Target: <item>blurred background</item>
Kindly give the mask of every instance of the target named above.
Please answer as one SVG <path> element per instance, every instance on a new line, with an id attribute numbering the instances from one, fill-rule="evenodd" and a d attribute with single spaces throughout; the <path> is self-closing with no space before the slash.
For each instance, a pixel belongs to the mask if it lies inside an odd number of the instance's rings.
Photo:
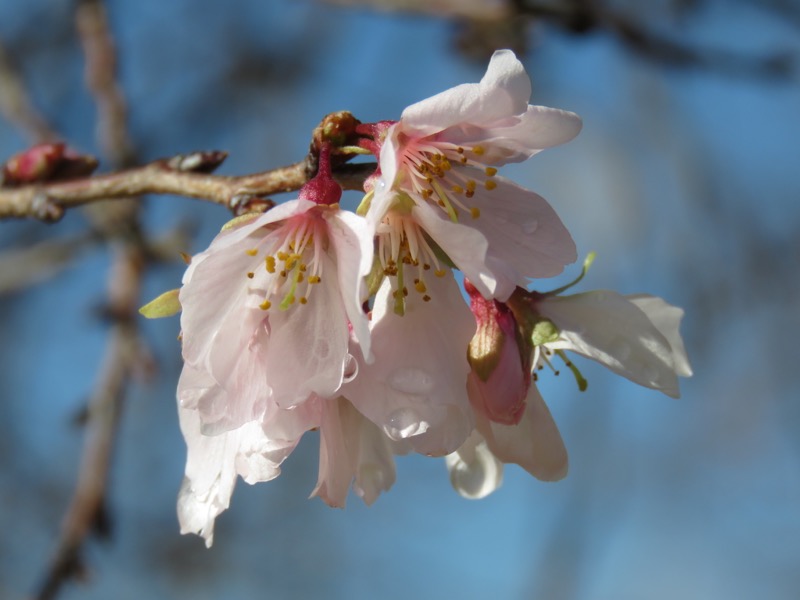
<path id="1" fill-rule="evenodd" d="M 618 378 L 594 364 L 577 359 L 590 387 L 582 394 L 570 377 L 545 376 L 540 384 L 570 451 L 570 475 L 556 485 L 538 482 L 516 467 L 508 467 L 502 489 L 482 501 L 465 501 L 451 489 L 443 460 L 401 456 L 396 486 L 368 509 L 353 494 L 345 511 L 306 498 L 316 483 L 318 437 L 308 434 L 277 480 L 253 487 L 239 482 L 230 509 L 218 519 L 214 548 L 207 550 L 199 537 L 179 535 L 174 505 L 186 458 L 173 398 L 181 365 L 177 319 L 136 323 L 150 358 L 133 368 L 116 434 L 103 518 L 80 550 L 79 582 L 69 579 L 57 596 L 64 599 L 221 598 L 703 599 L 797 598 L 800 590 L 800 384 L 796 375 L 800 326 L 800 176 L 800 2 L 789 0 L 435 1 L 172 0 L 106 1 L 118 55 L 119 81 L 128 105 L 129 142 L 122 153 L 104 148 L 96 133 L 96 105 L 83 80 L 84 56 L 75 23 L 75 3 L 62 0 L 3 0 L 0 9 L 2 56 L 0 154 L 2 160 L 34 142 L 36 127 L 13 111 L 13 71 L 23 81 L 32 107 L 73 147 L 103 157 L 102 168 L 202 149 L 229 151 L 221 174 L 245 174 L 302 160 L 313 128 L 326 113 L 346 108 L 364 122 L 398 118 L 404 106 L 460 83 L 480 80 L 493 48 L 514 47 L 533 79 L 533 103 L 574 110 L 585 120 L 578 139 L 502 172 L 548 198 L 573 234 L 581 255 L 595 249 L 599 258 L 580 288 L 654 293 L 687 310 L 682 329 L 695 372 L 676 401 Z M 87 412 L 120 325 L 109 317 L 107 281 L 126 240 L 103 210 L 71 210 L 57 226 L 18 220 L 0 225 L 0 598 L 23 598 L 42 590 L 79 471 Z M 141 203 L 139 231 L 176 260 L 148 262 L 137 303 L 178 286 L 184 267 L 177 253 L 204 249 L 230 214 L 219 206 L 182 198 L 150 197 Z M 539 283 L 546 290 L 578 275 L 577 265 L 560 280 Z"/>

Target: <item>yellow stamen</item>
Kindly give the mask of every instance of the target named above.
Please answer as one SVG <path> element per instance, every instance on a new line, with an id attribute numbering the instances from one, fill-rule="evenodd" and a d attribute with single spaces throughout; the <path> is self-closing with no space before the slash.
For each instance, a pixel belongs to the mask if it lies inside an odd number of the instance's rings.
<path id="1" fill-rule="evenodd" d="M 495 189 L 497 187 L 497 183 L 495 181 L 491 180 L 486 180 L 484 183 L 485 188 L 490 191 Z"/>
<path id="2" fill-rule="evenodd" d="M 254 249 L 247 249 L 246 252 L 249 256 L 256 256 L 258 252 L 258 249 L 256 248 L 252 248 Z"/>
<path id="3" fill-rule="evenodd" d="M 270 301 L 265 299 L 259 306 L 262 310 L 267 310 L 271 307 L 271 303 Z"/>
<path id="4" fill-rule="evenodd" d="M 486 167 L 485 172 L 486 175 L 490 177 L 494 176 L 497 172 L 497 169 L 493 167 Z"/>
<path id="5" fill-rule="evenodd" d="M 471 207 L 470 210 L 471 218 L 476 219 L 480 217 L 480 209 L 477 207 Z"/>
<path id="6" fill-rule="evenodd" d="M 274 256 L 267 256 L 265 259 L 265 264 L 267 272 L 271 273 L 275 273 L 276 268 L 276 261 Z"/>

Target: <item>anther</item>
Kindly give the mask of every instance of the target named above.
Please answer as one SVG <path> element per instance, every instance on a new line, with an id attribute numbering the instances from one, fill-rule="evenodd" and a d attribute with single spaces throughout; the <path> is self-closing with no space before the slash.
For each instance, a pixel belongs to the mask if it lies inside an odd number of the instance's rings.
<path id="1" fill-rule="evenodd" d="M 472 148 L 472 152 L 475 154 L 479 156 L 483 155 L 485 153 L 485 149 L 482 146 L 478 145 Z"/>
<path id="2" fill-rule="evenodd" d="M 480 214 L 480 209 L 477 207 L 474 207 L 470 208 L 470 213 L 472 218 L 475 219 L 479 218 L 481 213 Z"/>
<path id="3" fill-rule="evenodd" d="M 431 300 L 431 297 L 427 294 L 422 297 L 423 301 L 427 302 Z"/>
<path id="4" fill-rule="evenodd" d="M 271 273 L 275 273 L 275 271 L 276 261 L 274 256 L 267 256 L 265 259 L 265 265 L 267 272 Z"/>
<path id="5" fill-rule="evenodd" d="M 491 180 L 486 180 L 484 183 L 485 188 L 490 191 L 495 189 L 497 187 L 497 183 L 495 181 Z"/>
<path id="6" fill-rule="evenodd" d="M 485 170 L 485 174 L 490 177 L 495 176 L 498 170 L 496 168 L 492 167 L 486 167 Z"/>
<path id="7" fill-rule="evenodd" d="M 249 279 L 253 279 L 255 274 L 253 273 L 255 272 L 247 272 L 247 276 Z"/>
<path id="8" fill-rule="evenodd" d="M 246 250 L 246 254 L 250 256 L 256 256 L 258 252 L 258 249 L 256 248 L 252 248 L 254 249 L 248 249 Z"/>
<path id="9" fill-rule="evenodd" d="M 267 310 L 271 307 L 271 303 L 270 301 L 265 299 L 259 306 L 262 310 Z"/>
<path id="10" fill-rule="evenodd" d="M 442 269 L 438 269 L 434 271 L 434 274 L 438 277 L 444 277 L 446 273 L 446 271 Z"/>

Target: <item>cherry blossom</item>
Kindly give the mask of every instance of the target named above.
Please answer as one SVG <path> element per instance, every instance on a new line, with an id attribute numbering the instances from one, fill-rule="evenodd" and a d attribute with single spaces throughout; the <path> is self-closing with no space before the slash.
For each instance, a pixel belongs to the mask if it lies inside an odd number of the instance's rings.
<path id="1" fill-rule="evenodd" d="M 436 243 L 485 296 L 505 300 L 517 285 L 526 286 L 529 279 L 556 275 L 576 258 L 575 246 L 568 232 L 551 206 L 540 196 L 497 175 L 499 165 L 527 159 L 543 149 L 569 141 L 580 131 L 581 121 L 574 113 L 528 104 L 531 92 L 530 81 L 522 65 L 509 50 L 495 52 L 484 78 L 477 84 L 464 84 L 408 107 L 399 120 L 380 135 L 385 136 L 380 149 L 380 177 L 368 214 L 374 221 L 380 221 L 389 209 L 399 205 L 414 216 Z"/>

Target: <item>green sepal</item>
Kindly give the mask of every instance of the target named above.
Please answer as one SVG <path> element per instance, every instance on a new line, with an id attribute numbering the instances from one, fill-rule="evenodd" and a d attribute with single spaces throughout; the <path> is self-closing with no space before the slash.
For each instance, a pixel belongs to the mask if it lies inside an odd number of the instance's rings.
<path id="1" fill-rule="evenodd" d="M 376 255 L 373 260 L 371 271 L 366 275 L 366 283 L 369 297 L 372 297 L 376 295 L 385 277 L 385 274 L 379 258 Z"/>
<path id="2" fill-rule="evenodd" d="M 179 299 L 179 289 L 176 289 L 167 291 L 140 308 L 138 312 L 148 319 L 164 318 L 175 315 L 181 311 L 181 305 Z"/>

